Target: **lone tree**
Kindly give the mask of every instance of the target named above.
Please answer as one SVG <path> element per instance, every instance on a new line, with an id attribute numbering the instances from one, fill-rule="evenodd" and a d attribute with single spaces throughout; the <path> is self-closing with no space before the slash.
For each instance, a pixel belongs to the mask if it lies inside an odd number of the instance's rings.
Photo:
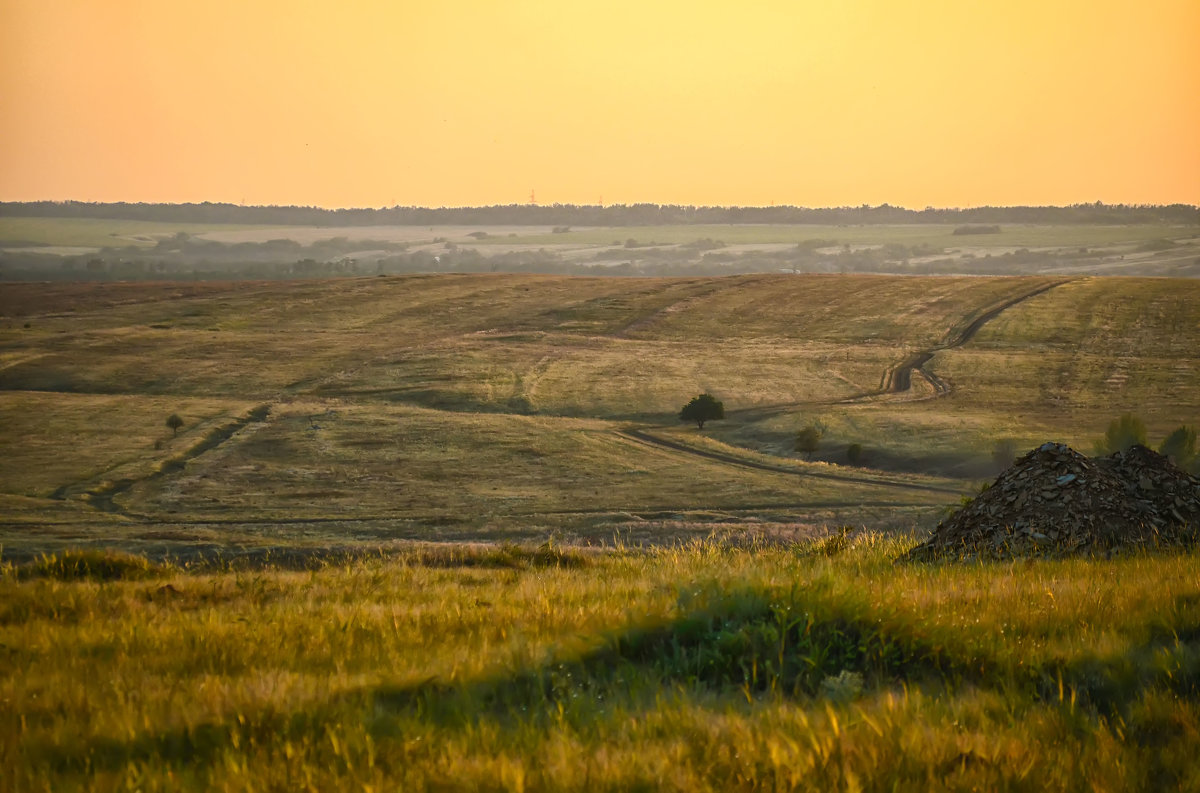
<path id="1" fill-rule="evenodd" d="M 165 425 L 173 430 L 173 438 L 177 433 L 178 429 L 183 426 L 184 422 L 177 414 L 171 414 L 166 420 Z"/>
<path id="2" fill-rule="evenodd" d="M 804 428 L 797 433 L 795 441 L 795 447 L 796 451 L 804 453 L 810 458 L 819 448 L 822 433 L 817 427 L 810 425 Z"/>
<path id="3" fill-rule="evenodd" d="M 708 393 L 703 393 L 694 398 L 680 410 L 679 417 L 680 421 L 695 421 L 701 431 L 706 421 L 724 419 L 724 404 Z"/>

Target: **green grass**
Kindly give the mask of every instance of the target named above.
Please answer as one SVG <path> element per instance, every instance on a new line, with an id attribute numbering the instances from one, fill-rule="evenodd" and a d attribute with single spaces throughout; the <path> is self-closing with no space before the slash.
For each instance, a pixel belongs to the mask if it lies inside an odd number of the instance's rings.
<path id="1" fill-rule="evenodd" d="M 620 551 L 578 557 L 553 546 L 509 551 L 507 558 L 417 550 L 406 556 L 334 563 L 308 570 L 171 571 L 153 581 L 27 578 L 10 566 L 0 585 L 0 787 L 11 790 L 255 790 L 285 784 L 299 789 L 694 790 L 766 789 L 965 790 L 1191 789 L 1198 783 L 1200 582 L 1195 556 L 963 565 L 895 565 L 904 544 L 869 534 L 776 550 L 700 544 L 640 553 Z"/>
<path id="2" fill-rule="evenodd" d="M 52 218 L 0 217 L 0 246 L 22 244 L 92 247 L 148 247 L 154 245 L 159 237 L 171 236 L 179 232 L 194 234 L 215 231 L 235 230 L 255 227 L 226 224 L 181 223 L 90 218 Z"/>

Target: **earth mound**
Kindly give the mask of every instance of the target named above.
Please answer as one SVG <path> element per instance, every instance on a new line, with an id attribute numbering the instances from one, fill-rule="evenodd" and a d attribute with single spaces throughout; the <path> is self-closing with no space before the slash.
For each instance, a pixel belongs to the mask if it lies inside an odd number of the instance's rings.
<path id="1" fill-rule="evenodd" d="M 923 561 L 946 558 L 1006 558 L 1028 556 L 1104 555 L 1142 548 L 1194 545 L 1200 536 L 1200 481 L 1150 449 L 1138 446 L 1105 457 L 1089 458 L 1062 444 L 1046 443 L 1017 460 L 985 491 L 935 527 L 932 536 L 906 554 L 905 559 Z"/>

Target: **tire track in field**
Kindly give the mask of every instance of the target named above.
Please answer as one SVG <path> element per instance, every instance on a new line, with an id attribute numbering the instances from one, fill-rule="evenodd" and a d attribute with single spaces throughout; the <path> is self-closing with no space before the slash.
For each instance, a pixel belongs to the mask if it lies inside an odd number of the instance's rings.
<path id="1" fill-rule="evenodd" d="M 918 374 L 932 386 L 935 398 L 948 395 L 952 389 L 951 384 L 924 368 L 938 352 L 962 347 L 976 335 L 982 327 L 1008 309 L 1075 279 L 1063 278 L 1014 295 L 986 310 L 961 327 L 952 327 L 939 344 L 913 353 L 885 372 L 879 389 L 872 393 L 842 401 L 852 402 L 879 395 L 904 393 L 911 389 L 913 373 Z"/>
<path id="2" fill-rule="evenodd" d="M 55 500 L 63 500 L 78 493 L 86 504 L 100 511 L 138 518 L 142 517 L 126 510 L 115 502 L 116 497 L 130 490 L 139 483 L 159 479 L 184 468 L 188 462 L 222 445 L 250 424 L 265 421 L 270 409 L 270 403 L 264 403 L 254 408 L 243 416 L 210 431 L 196 443 L 181 454 L 163 461 L 157 468 L 146 475 L 137 478 L 105 479 L 103 473 L 84 481 L 59 487 L 49 497 Z"/>
<path id="3" fill-rule="evenodd" d="M 970 319 L 962 321 L 949 329 L 939 344 L 913 353 L 894 366 L 885 371 L 879 389 L 833 403 L 844 404 L 857 402 L 887 394 L 899 394 L 911 390 L 914 371 L 934 388 L 933 399 L 945 396 L 952 392 L 951 384 L 925 368 L 938 352 L 961 347 L 967 343 L 989 322 L 1010 308 L 1076 279 L 1062 278 L 1013 295 Z M 714 451 L 700 449 L 652 435 L 640 429 L 632 428 L 620 431 L 620 435 L 633 440 L 737 466 L 859 485 L 886 487 L 960 495 L 965 491 L 932 485 L 884 480 L 875 480 L 839 473 L 802 471 L 779 465 L 764 463 Z M 796 408 L 799 404 L 739 411 L 739 415 L 777 413 Z"/>
<path id="4" fill-rule="evenodd" d="M 928 370 L 926 366 L 938 352 L 962 347 L 974 337 L 982 327 L 1005 311 L 1027 300 L 1077 279 L 1073 278 L 1061 278 L 1047 284 L 1042 284 L 1009 297 L 969 320 L 970 315 L 949 329 L 941 342 L 931 347 L 911 353 L 899 362 L 887 368 L 882 374 L 879 386 L 875 389 L 837 400 L 787 403 L 742 409 L 730 413 L 748 420 L 756 420 L 793 411 L 797 408 L 861 403 L 890 394 L 901 394 L 911 390 L 914 372 L 933 387 L 934 395 L 920 399 L 940 398 L 948 395 L 954 390 L 950 383 Z"/>
<path id="5" fill-rule="evenodd" d="M 882 479 L 875 479 L 839 473 L 819 471 L 809 471 L 742 458 L 735 455 L 693 447 L 686 444 L 652 435 L 637 427 L 617 431 L 621 436 L 634 441 L 742 467 L 771 472 L 788 474 L 804 478 L 813 478 L 863 486 L 881 487 L 949 494 L 958 496 L 966 491 L 941 486 Z"/>

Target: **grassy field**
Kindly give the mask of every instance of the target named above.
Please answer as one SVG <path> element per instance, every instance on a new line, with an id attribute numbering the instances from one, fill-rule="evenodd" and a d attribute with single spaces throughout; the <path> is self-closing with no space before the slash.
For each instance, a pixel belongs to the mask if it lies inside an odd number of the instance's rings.
<path id="1" fill-rule="evenodd" d="M 489 274 L 234 283 L 0 284 L 0 731 L 0 790 L 778 790 L 1105 790 L 1198 789 L 1200 570 L 1195 555 L 938 566 L 894 564 L 894 558 L 990 474 L 995 443 L 1014 438 L 1020 450 L 1054 439 L 1087 451 L 1119 412 L 1143 416 L 1153 442 L 1200 414 L 1200 280 L 756 275 L 719 278 L 631 279 Z M 726 417 L 700 430 L 675 418 L 687 399 L 707 389 L 725 401 Z M 824 432 L 813 460 L 794 451 L 795 432 L 810 424 Z M 904 360 L 929 353 L 907 390 L 889 387 Z M 859 464 L 848 465 L 847 444 L 865 446 Z"/>
<path id="2" fill-rule="evenodd" d="M 1188 790 L 1200 785 L 1197 624 L 1200 619 L 1200 577 L 1194 556 L 951 566 L 895 565 L 906 543 L 860 534 L 788 549 L 695 544 L 646 552 L 577 552 L 554 547 L 416 548 L 401 556 L 319 564 L 314 569 L 180 570 L 108 558 L 59 558 L 0 574 L 0 786 L 7 790 L 654 790 Z"/>
<path id="3" fill-rule="evenodd" d="M 499 236 L 486 238 L 483 243 L 596 244 L 624 243 L 631 238 L 643 243 L 679 244 L 704 239 L 718 240 L 730 244 L 783 243 L 796 244 L 814 240 L 828 240 L 835 244 L 878 245 L 897 243 L 908 245 L 928 245 L 940 248 L 976 247 L 1071 247 L 1124 244 L 1163 239 L 1196 237 L 1197 229 L 1193 226 L 1095 226 L 1003 224 L 999 233 L 982 235 L 954 235 L 955 226 L 930 224 L 841 226 L 837 225 L 693 225 L 574 229 L 566 233 L 524 234 L 514 239 Z"/>
<path id="4" fill-rule="evenodd" d="M 153 246 L 158 238 L 171 236 L 179 232 L 198 234 L 253 228 L 237 225 L 120 220 L 98 218 L 64 218 L 0 217 L 0 247 L 15 247 L 19 245 L 39 245 L 95 247 Z"/>
<path id="5" fill-rule="evenodd" d="M 13 553 L 122 540 L 143 548 L 208 545 L 225 536 L 252 543 L 537 538 L 561 531 L 570 542 L 603 543 L 622 533 L 651 543 L 708 532 L 810 537 L 845 523 L 921 529 L 990 474 L 994 444 L 1009 437 L 1022 449 L 1053 439 L 1087 450 L 1117 413 L 1134 410 L 1148 422 L 1153 443 L 1199 412 L 1200 282 L 1194 280 L 954 278 L 759 275 L 726 278 L 626 279 L 507 275 L 463 275 L 237 284 L 16 284 L 0 287 L 0 437 L 8 451 L 0 463 L 1 541 Z M 904 393 L 883 393 L 889 370 L 919 350 L 936 351 L 925 368 L 945 386 L 941 396 L 919 375 Z M 728 417 L 699 432 L 674 418 L 682 403 L 703 390 L 724 399 Z M 823 430 L 822 446 L 810 462 L 795 452 L 792 438 L 806 424 Z M 163 424 L 172 412 L 185 420 L 177 438 Z M 860 465 L 849 467 L 846 448 L 864 446 Z M 977 320 L 999 311 L 966 340 L 959 337 Z"/>
<path id="6" fill-rule="evenodd" d="M 384 273 L 526 271 L 572 274 L 609 273 L 674 276 L 758 272 L 799 272 L 1004 275 L 1060 274 L 1195 277 L 1200 271 L 1200 233 L 1195 226 L 1003 224 L 995 233 L 960 235 L 955 225 L 703 225 L 592 227 L 559 232 L 543 226 L 253 226 L 185 224 L 67 218 L 0 218 L 0 277 L 7 281 L 176 279 L 257 278 Z M 162 246 L 157 244 L 182 232 L 191 239 Z"/>
<path id="7" fill-rule="evenodd" d="M 1194 238 L 1198 232 L 1194 226 L 1129 225 L 1124 226 L 1003 224 L 997 234 L 954 236 L 955 225 L 920 224 L 898 225 L 696 225 L 575 228 L 565 233 L 552 233 L 550 228 L 523 226 L 431 226 L 303 227 L 133 221 L 96 218 L 44 218 L 0 217 L 0 247 L 22 244 L 105 247 L 131 245 L 152 245 L 156 239 L 182 232 L 221 242 L 264 242 L 275 239 L 294 239 L 304 244 L 337 237 L 404 242 L 429 241 L 436 237 L 461 243 L 488 245 L 523 244 L 554 245 L 623 245 L 630 237 L 642 243 L 680 244 L 705 239 L 719 240 L 731 245 L 781 243 L 794 244 L 815 240 L 828 240 L 837 244 L 876 245 L 895 243 L 954 248 L 968 246 L 1025 247 L 1070 247 L 1127 244 L 1163 239 Z M 479 238 L 470 235 L 483 231 L 487 236 Z"/>

